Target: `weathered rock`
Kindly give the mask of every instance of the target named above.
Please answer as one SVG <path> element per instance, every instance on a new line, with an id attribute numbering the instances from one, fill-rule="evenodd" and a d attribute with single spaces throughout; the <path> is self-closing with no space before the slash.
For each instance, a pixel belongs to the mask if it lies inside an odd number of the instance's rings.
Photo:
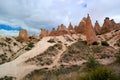
<path id="1" fill-rule="evenodd" d="M 73 30 L 73 24 L 72 26 L 71 21 L 68 27 L 68 30 Z"/>
<path id="2" fill-rule="evenodd" d="M 69 33 L 68 30 L 65 25 L 61 24 L 59 27 L 58 25 L 57 34 L 55 35 L 59 36 L 60 35 L 64 35 Z"/>
<path id="3" fill-rule="evenodd" d="M 72 24 L 70 23 L 68 27 L 69 33 L 71 34 L 75 34 L 76 33 L 74 29 Z"/>
<path id="4" fill-rule="evenodd" d="M 94 28 L 96 35 L 102 34 L 101 33 L 101 28 L 97 20 L 94 27 Z"/>
<path id="5" fill-rule="evenodd" d="M 102 34 L 105 33 L 109 32 L 113 30 L 113 27 L 110 20 L 109 21 L 109 17 L 106 17 L 103 24 L 101 31 Z"/>
<path id="6" fill-rule="evenodd" d="M 74 28 L 74 29 L 77 35 L 79 32 L 79 28 L 76 24 Z"/>
<path id="7" fill-rule="evenodd" d="M 40 38 L 42 38 L 48 36 L 48 31 L 45 29 L 41 29 Z"/>
<path id="8" fill-rule="evenodd" d="M 86 22 L 86 18 L 84 17 L 79 24 L 78 29 L 79 31 L 78 32 L 82 34 L 85 34 Z"/>
<path id="9" fill-rule="evenodd" d="M 19 33 L 18 39 L 23 42 L 28 42 L 29 38 L 28 39 L 28 34 L 26 30 L 20 30 Z"/>
<path id="10" fill-rule="evenodd" d="M 97 41 L 96 35 L 92 25 L 91 20 L 89 14 L 88 15 L 86 21 L 85 36 L 86 35 L 87 42 L 88 44 L 92 44 L 93 42 Z"/>
<path id="11" fill-rule="evenodd" d="M 57 32 L 56 32 L 55 28 L 54 28 L 50 31 L 49 36 L 56 36 Z"/>

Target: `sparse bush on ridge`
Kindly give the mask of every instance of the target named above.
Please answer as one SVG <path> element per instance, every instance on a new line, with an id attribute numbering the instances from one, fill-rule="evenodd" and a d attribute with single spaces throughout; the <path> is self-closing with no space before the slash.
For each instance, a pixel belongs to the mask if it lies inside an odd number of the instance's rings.
<path id="1" fill-rule="evenodd" d="M 53 39 L 48 40 L 47 42 L 51 43 L 55 43 L 55 40 Z"/>
<path id="2" fill-rule="evenodd" d="M 99 43 L 95 41 L 95 42 L 92 43 L 92 45 L 99 45 Z"/>
<path id="3" fill-rule="evenodd" d="M 101 41 L 101 45 L 104 46 L 108 46 L 110 45 L 106 42 L 108 41 Z"/>
<path id="4" fill-rule="evenodd" d="M 99 65 L 100 67 L 100 63 L 91 55 L 89 56 L 88 57 L 88 58 L 87 62 L 88 60 L 87 65 L 88 68 L 93 68 L 93 69 L 98 67 Z"/>

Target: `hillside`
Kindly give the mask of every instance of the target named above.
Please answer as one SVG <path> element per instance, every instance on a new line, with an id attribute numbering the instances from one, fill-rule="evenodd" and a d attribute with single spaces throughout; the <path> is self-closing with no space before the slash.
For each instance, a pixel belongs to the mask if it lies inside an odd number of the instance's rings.
<path id="1" fill-rule="evenodd" d="M 115 58 L 118 48 L 114 48 L 114 45 L 106 46 L 105 46 L 100 43 L 104 40 L 106 40 L 106 42 L 108 37 L 108 42 L 113 40 L 116 42 L 119 40 L 110 37 L 112 33 L 112 32 L 109 33 L 99 36 L 99 44 L 95 45 L 88 46 L 86 41 L 85 40 L 85 36 L 80 34 L 66 35 L 62 36 L 50 37 L 46 37 L 42 38 L 39 42 L 37 42 L 31 50 L 27 51 L 26 50 L 23 54 L 19 54 L 18 57 L 15 58 L 11 57 L 12 59 L 11 61 L 2 63 L 0 66 L 0 77 L 9 76 L 14 77 L 18 80 L 22 79 L 23 78 L 28 78 L 28 80 L 32 80 L 32 78 L 37 76 L 39 75 L 43 76 L 44 75 L 50 74 L 49 71 L 53 71 L 51 75 L 55 75 L 54 71 L 59 70 L 59 68 L 61 72 L 56 73 L 58 74 L 62 74 L 62 73 L 66 74 L 67 73 L 63 71 L 65 70 L 69 70 L 67 71 L 72 73 L 80 68 L 79 66 L 83 66 L 87 61 L 89 55 L 93 55 L 100 63 L 104 65 L 108 65 L 112 63 L 116 60 Z M 116 37 L 118 36 L 117 34 L 119 31 L 115 33 L 114 33 Z M 110 34 L 110 36 L 103 37 L 105 36 L 103 35 L 107 35 Z M 45 72 L 44 74 L 40 72 L 42 71 L 41 70 Z M 28 75 L 31 75 L 29 78 Z M 100 39 L 103 38 L 102 40 Z M 70 68 L 71 70 L 68 69 Z M 23 48 L 22 50 L 24 50 Z"/>

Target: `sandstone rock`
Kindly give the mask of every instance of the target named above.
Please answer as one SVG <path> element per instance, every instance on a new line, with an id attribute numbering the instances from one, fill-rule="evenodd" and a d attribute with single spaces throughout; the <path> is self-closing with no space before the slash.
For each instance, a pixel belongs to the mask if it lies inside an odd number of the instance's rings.
<path id="1" fill-rule="evenodd" d="M 48 31 L 45 29 L 41 29 L 40 38 L 42 38 L 48 36 Z"/>
<path id="2" fill-rule="evenodd" d="M 73 27 L 71 23 L 70 23 L 68 27 L 68 30 L 73 30 Z"/>
<path id="3" fill-rule="evenodd" d="M 101 33 L 101 28 L 97 20 L 94 27 L 94 28 L 96 35 L 102 34 Z"/>
<path id="4" fill-rule="evenodd" d="M 79 32 L 79 28 L 76 24 L 74 28 L 74 29 L 77 35 Z"/>
<path id="5" fill-rule="evenodd" d="M 56 35 L 58 35 L 56 36 L 68 34 L 69 33 L 68 30 L 65 25 L 62 24 L 59 26 L 58 27 Z"/>
<path id="6" fill-rule="evenodd" d="M 56 36 L 57 32 L 56 32 L 55 28 L 54 28 L 50 31 L 49 36 Z"/>
<path id="7" fill-rule="evenodd" d="M 113 27 L 111 21 L 110 22 L 109 17 L 106 17 L 103 24 L 101 31 L 102 34 L 105 33 L 109 32 L 113 30 Z"/>
<path id="8" fill-rule="evenodd" d="M 88 44 L 92 44 L 93 42 L 97 41 L 96 35 L 92 25 L 91 20 L 89 14 L 88 15 L 86 21 L 85 36 L 86 35 L 87 42 Z"/>
<path id="9" fill-rule="evenodd" d="M 18 39 L 23 42 L 28 42 L 29 38 L 28 39 L 28 34 L 26 30 L 20 30 L 19 33 Z"/>
<path id="10" fill-rule="evenodd" d="M 84 17 L 79 24 L 78 29 L 79 29 L 79 33 L 84 34 L 85 34 L 86 22 L 86 18 Z"/>

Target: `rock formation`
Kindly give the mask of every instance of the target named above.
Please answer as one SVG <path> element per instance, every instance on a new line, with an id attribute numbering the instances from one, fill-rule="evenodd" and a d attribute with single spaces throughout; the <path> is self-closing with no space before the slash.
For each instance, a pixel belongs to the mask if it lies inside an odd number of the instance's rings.
<path id="1" fill-rule="evenodd" d="M 68 27 L 69 33 L 71 34 L 75 34 L 76 33 L 74 29 L 72 23 L 71 25 L 71 21 Z"/>
<path id="2" fill-rule="evenodd" d="M 79 24 L 78 29 L 79 31 L 78 32 L 82 34 L 85 34 L 86 30 L 85 32 L 86 24 L 86 18 L 84 17 Z"/>
<path id="3" fill-rule="evenodd" d="M 58 35 L 63 35 L 68 34 L 68 30 L 65 25 L 61 24 L 59 27 L 58 25 L 57 34 L 55 35 L 60 36 Z"/>
<path id="4" fill-rule="evenodd" d="M 18 39 L 23 42 L 28 42 L 29 38 L 28 39 L 28 34 L 26 30 L 20 30 L 19 33 Z"/>
<path id="5" fill-rule="evenodd" d="M 102 34 L 101 33 L 101 28 L 97 20 L 94 27 L 94 28 L 96 35 Z"/>
<path id="6" fill-rule="evenodd" d="M 102 34 L 105 33 L 109 32 L 113 30 L 113 27 L 111 21 L 110 22 L 109 17 L 106 17 L 103 24 L 101 31 Z"/>
<path id="7" fill-rule="evenodd" d="M 40 38 L 42 38 L 48 36 L 48 31 L 45 29 L 41 29 Z"/>
<path id="8" fill-rule="evenodd" d="M 54 28 L 50 31 L 49 36 L 56 36 L 57 34 L 56 30 L 54 29 L 56 28 Z"/>
<path id="9" fill-rule="evenodd" d="M 89 14 L 88 15 L 86 19 L 86 22 L 85 33 L 87 41 L 88 44 L 92 44 L 93 42 L 97 41 L 96 35 L 92 25 L 91 20 Z"/>
<path id="10" fill-rule="evenodd" d="M 72 27 L 71 21 L 68 27 L 68 30 L 73 30 L 73 25 Z"/>

